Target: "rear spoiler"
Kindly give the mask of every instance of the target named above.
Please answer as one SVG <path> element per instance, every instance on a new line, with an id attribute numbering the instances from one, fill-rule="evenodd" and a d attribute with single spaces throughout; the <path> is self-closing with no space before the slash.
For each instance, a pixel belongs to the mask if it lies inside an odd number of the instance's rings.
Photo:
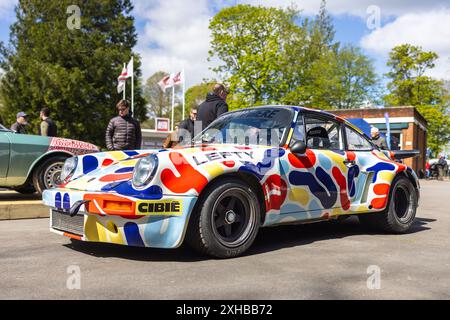
<path id="1" fill-rule="evenodd" d="M 390 154 L 390 157 L 394 160 L 398 160 L 408 158 L 415 157 L 419 156 L 420 152 L 419 150 L 391 150 L 387 152 L 391 153 Z"/>

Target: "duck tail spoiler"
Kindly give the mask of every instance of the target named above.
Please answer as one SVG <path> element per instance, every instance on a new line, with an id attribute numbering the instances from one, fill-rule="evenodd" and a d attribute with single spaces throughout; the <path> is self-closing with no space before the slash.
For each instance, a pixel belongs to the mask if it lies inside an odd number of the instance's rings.
<path id="1" fill-rule="evenodd" d="M 420 152 L 419 150 L 391 150 L 390 152 L 389 150 L 390 156 L 393 160 L 398 160 L 408 158 L 413 158 L 419 156 Z"/>

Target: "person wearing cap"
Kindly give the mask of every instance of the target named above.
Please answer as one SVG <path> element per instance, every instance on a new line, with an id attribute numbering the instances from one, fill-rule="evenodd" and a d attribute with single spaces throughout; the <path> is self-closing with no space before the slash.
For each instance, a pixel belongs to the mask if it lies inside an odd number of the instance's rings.
<path id="1" fill-rule="evenodd" d="M 375 127 L 373 127 L 372 126 L 371 131 L 372 142 L 380 148 L 380 149 L 387 150 L 388 148 L 385 138 L 383 138 L 380 134 L 379 129 Z"/>
<path id="2" fill-rule="evenodd" d="M 201 121 L 202 130 L 210 124 L 222 114 L 228 112 L 228 106 L 226 102 L 227 96 L 229 94 L 229 90 L 222 84 L 214 84 L 212 91 L 207 94 L 206 99 L 198 108 L 197 121 Z"/>
<path id="3" fill-rule="evenodd" d="M 16 122 L 12 125 L 10 129 L 16 133 L 21 134 L 26 134 L 26 127 L 24 126 L 28 125 L 28 120 L 27 122 L 28 116 L 25 112 L 18 112 L 16 118 Z"/>

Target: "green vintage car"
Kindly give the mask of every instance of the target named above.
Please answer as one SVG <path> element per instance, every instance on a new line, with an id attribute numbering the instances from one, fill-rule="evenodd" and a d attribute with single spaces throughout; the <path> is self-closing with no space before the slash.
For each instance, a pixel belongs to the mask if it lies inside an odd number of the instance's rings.
<path id="1" fill-rule="evenodd" d="M 81 155 L 100 151 L 98 147 L 92 144 L 84 142 L 62 138 L 31 135 L 17 134 L 0 124 L 0 188 L 4 188 L 13 189 L 21 193 L 42 193 L 43 190 L 57 186 L 60 182 L 60 176 L 63 165 L 66 159 L 75 155 Z"/>

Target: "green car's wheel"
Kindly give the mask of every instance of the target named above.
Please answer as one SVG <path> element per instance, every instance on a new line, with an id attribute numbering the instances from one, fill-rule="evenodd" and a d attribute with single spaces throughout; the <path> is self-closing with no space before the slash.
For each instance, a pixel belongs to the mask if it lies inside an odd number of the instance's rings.
<path id="1" fill-rule="evenodd" d="M 390 233 L 404 233 L 408 231 L 413 223 L 415 218 L 418 200 L 416 189 L 408 178 L 402 176 L 398 176 L 393 181 L 389 195 L 389 201 L 385 210 L 379 213 L 375 213 L 363 214 L 358 216 L 361 223 L 372 229 L 378 230 Z"/>
<path id="2" fill-rule="evenodd" d="M 64 163 L 67 158 L 62 156 L 56 156 L 46 160 L 34 171 L 33 176 L 33 184 L 35 188 L 38 193 L 42 193 L 46 189 L 54 188 L 58 186 L 61 182 L 60 178 L 62 169 Z"/>
<path id="3" fill-rule="evenodd" d="M 220 258 L 229 258 L 237 256 L 246 251 L 252 244 L 257 234 L 260 222 L 260 205 L 256 193 L 246 184 L 240 179 L 228 179 L 219 181 L 209 188 L 206 194 L 202 195 L 197 206 L 197 211 L 192 213 L 189 226 L 186 237 L 187 243 L 196 250 L 209 255 Z"/>

